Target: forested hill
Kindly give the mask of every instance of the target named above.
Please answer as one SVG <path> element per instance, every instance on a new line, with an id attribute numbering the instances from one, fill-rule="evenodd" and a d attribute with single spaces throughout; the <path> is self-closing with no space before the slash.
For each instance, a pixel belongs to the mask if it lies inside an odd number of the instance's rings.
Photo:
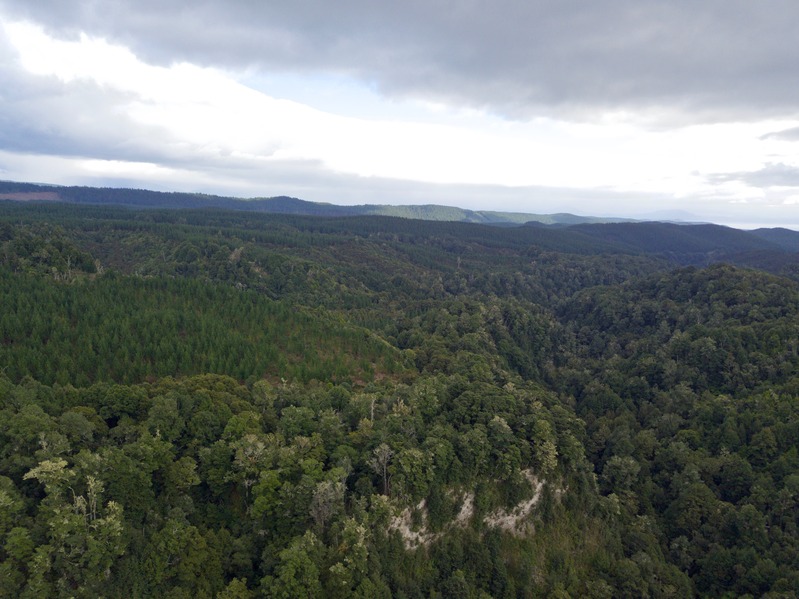
<path id="1" fill-rule="evenodd" d="M 799 232 L 782 229 L 761 229 L 754 231 L 743 231 L 728 227 L 710 224 L 681 225 L 672 223 L 649 222 L 637 223 L 577 224 L 568 230 L 615 246 L 618 251 L 635 252 L 656 256 L 685 265 L 705 265 L 717 262 L 725 262 L 795 277 L 799 272 Z"/>
<path id="2" fill-rule="evenodd" d="M 799 593 L 799 289 L 791 236 L 781 231 L 752 235 L 722 227 L 638 223 L 507 227 L 374 216 L 274 214 L 218 209 L 149 209 L 63 203 L 0 201 L 0 597 L 407 597 L 796 597 Z"/>

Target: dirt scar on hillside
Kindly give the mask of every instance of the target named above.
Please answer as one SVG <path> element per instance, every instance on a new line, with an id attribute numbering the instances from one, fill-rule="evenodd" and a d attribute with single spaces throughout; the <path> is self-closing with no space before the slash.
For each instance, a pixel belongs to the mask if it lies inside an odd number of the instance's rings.
<path id="1" fill-rule="evenodd" d="M 15 193 L 0 193 L 0 200 L 29 201 L 60 201 L 60 196 L 55 192 L 17 192 Z"/>
<path id="2" fill-rule="evenodd" d="M 464 493 L 461 509 L 453 521 L 440 533 L 432 533 L 427 528 L 426 500 L 422 500 L 414 508 L 421 511 L 423 523 L 419 530 L 412 530 L 412 508 L 406 508 L 398 515 L 393 518 L 389 526 L 389 530 L 397 530 L 400 534 L 407 549 L 412 549 L 422 546 L 426 546 L 438 539 L 448 530 L 454 527 L 465 528 L 474 515 L 474 492 Z M 499 528 L 516 536 L 522 536 L 533 531 L 533 524 L 529 521 L 529 517 L 535 507 L 540 500 L 544 482 L 538 480 L 530 469 L 521 472 L 534 488 L 533 496 L 529 499 L 518 504 L 509 510 L 499 509 L 485 516 L 483 521 L 488 527 Z"/>

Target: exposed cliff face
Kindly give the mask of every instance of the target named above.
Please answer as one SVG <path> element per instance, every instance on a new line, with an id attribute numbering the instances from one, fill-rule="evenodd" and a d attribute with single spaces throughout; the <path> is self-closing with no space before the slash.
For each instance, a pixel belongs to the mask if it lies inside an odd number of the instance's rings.
<path id="1" fill-rule="evenodd" d="M 464 528 L 470 525 L 475 515 L 475 493 L 470 491 L 461 493 L 459 499 L 460 508 L 455 518 L 440 532 L 432 532 L 429 526 L 426 499 L 413 506 L 404 508 L 392 518 L 389 528 L 399 532 L 407 549 L 413 549 L 433 543 L 453 528 Z M 542 491 L 547 482 L 539 479 L 531 469 L 521 470 L 522 476 L 531 484 L 532 496 L 508 508 L 498 508 L 483 516 L 482 524 L 489 528 L 497 528 L 516 536 L 523 536 L 534 533 L 532 514 L 541 497 Z M 422 524 L 414 526 L 414 511 Z"/>

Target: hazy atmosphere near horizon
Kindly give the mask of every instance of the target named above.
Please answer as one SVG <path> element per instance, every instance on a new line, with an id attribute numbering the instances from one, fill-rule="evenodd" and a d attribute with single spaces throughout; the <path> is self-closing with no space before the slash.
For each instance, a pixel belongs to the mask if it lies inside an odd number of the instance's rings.
<path id="1" fill-rule="evenodd" d="M 561 0 L 385 2 L 368 0 L 331 2 L 109 1 L 0 0 L 0 179 L 69 185 L 122 186 L 251 197 L 285 195 L 338 204 L 441 204 L 481 210 L 703 220 L 741 227 L 776 226 L 799 228 L 799 36 L 799 4 L 794 1 L 702 0 L 565 2 Z"/>

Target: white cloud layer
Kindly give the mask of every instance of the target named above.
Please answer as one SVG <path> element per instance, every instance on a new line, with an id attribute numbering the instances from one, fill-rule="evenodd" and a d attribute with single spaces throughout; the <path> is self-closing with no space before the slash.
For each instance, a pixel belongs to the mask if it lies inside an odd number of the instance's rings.
<path id="1" fill-rule="evenodd" d="M 662 210 L 682 210 L 715 222 L 783 224 L 799 223 L 799 109 L 794 101 L 799 75 L 792 62 L 799 45 L 787 23 L 799 16 L 799 4 L 779 1 L 764 5 L 736 0 L 658 4 L 605 0 L 579 5 L 568 2 L 345 2 L 309 7 L 303 3 L 113 2 L 100 11 L 96 2 L 0 2 L 0 178 L 60 183 L 117 184 L 253 196 L 286 194 L 336 203 L 442 203 L 473 208 L 634 216 Z"/>

